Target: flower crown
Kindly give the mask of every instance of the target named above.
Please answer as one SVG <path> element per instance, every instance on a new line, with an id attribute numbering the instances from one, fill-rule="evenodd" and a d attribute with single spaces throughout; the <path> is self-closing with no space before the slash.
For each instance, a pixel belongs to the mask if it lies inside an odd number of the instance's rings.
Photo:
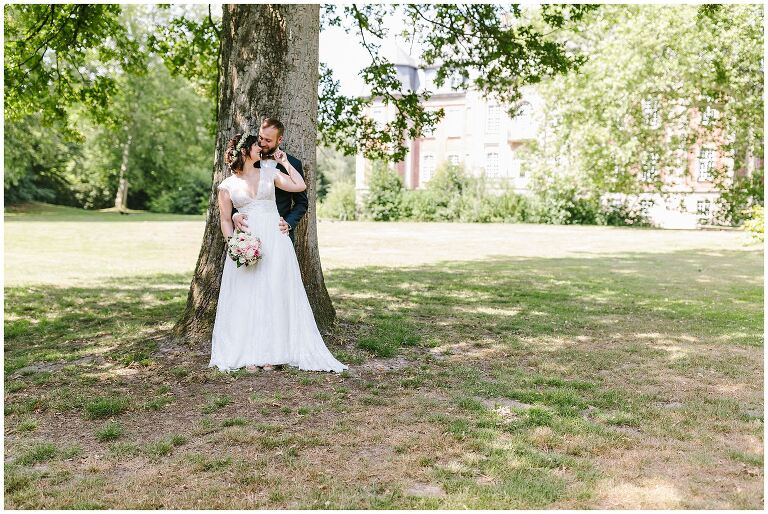
<path id="1" fill-rule="evenodd" d="M 249 136 L 255 136 L 258 134 L 254 134 L 249 131 L 244 132 L 236 146 L 236 147 L 231 150 L 230 153 L 233 159 L 237 158 L 245 142 Z"/>

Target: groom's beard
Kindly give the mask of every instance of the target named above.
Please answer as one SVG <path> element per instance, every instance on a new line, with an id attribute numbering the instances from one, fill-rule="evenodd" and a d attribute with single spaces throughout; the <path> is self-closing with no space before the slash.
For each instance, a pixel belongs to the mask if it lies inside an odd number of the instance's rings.
<path id="1" fill-rule="evenodd" d="M 268 148 L 262 148 L 261 151 L 261 157 L 262 159 L 269 158 L 273 156 L 277 149 L 277 145 L 275 147 L 270 149 Z"/>

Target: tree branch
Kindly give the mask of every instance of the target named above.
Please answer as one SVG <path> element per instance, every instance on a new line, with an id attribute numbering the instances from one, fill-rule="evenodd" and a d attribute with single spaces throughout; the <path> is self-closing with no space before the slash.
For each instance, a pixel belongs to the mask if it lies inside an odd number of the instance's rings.
<path id="1" fill-rule="evenodd" d="M 214 31 L 220 39 L 221 36 L 220 31 L 213 21 L 212 17 L 211 8 L 211 4 L 208 4 L 208 19 L 210 24 Z"/>
<path id="2" fill-rule="evenodd" d="M 33 37 L 37 33 L 38 33 L 47 22 L 50 16 L 55 14 L 56 5 L 51 3 L 50 7 L 50 11 L 48 11 L 45 17 L 41 23 L 35 28 L 30 31 L 27 36 L 23 41 L 27 41 Z"/>
<path id="3" fill-rule="evenodd" d="M 64 16 L 61 24 L 57 30 L 53 31 L 51 35 L 43 41 L 31 55 L 17 66 L 17 68 L 20 68 L 36 56 L 39 51 L 49 43 L 54 40 L 57 35 L 59 34 L 66 24 L 69 17 L 74 14 L 78 7 L 79 6 L 75 5 L 68 15 Z"/>

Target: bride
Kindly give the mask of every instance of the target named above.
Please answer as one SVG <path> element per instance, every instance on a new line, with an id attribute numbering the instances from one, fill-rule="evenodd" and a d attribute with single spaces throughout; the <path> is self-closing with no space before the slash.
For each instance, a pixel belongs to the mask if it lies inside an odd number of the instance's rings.
<path id="1" fill-rule="evenodd" d="M 253 265 L 238 267 L 230 257 L 226 258 L 222 277 L 212 338 L 210 366 L 225 371 L 241 368 L 254 369 L 258 366 L 268 370 L 277 365 L 286 364 L 305 370 L 341 372 L 348 367 L 336 359 L 326 347 L 319 332 L 303 285 L 295 252 L 290 237 L 279 229 L 280 218 L 275 201 L 275 187 L 291 192 L 305 191 L 306 185 L 302 176 L 291 164 L 286 153 L 278 149 L 274 154 L 274 160 L 261 160 L 258 136 L 248 132 L 234 136 L 227 144 L 225 162 L 233 173 L 218 185 L 218 202 L 223 235 L 228 239 L 234 234 L 232 218 L 233 205 L 240 213 L 248 215 L 249 231 L 261 239 L 263 258 Z M 277 169 L 277 164 L 282 165 L 288 174 Z"/>

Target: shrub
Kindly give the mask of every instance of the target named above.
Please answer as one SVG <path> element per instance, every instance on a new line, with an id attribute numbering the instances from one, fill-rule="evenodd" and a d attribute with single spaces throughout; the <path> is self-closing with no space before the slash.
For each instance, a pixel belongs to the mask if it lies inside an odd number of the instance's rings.
<path id="1" fill-rule="evenodd" d="M 605 202 L 601 207 L 599 219 L 599 224 L 614 226 L 651 226 L 650 220 L 638 203 L 633 204 L 625 200 L 623 201 Z"/>
<path id="2" fill-rule="evenodd" d="M 148 206 L 150 211 L 161 213 L 194 214 L 200 214 L 205 212 L 208 206 L 210 190 L 210 180 L 201 176 L 190 175 L 174 188 L 162 192 L 156 197 L 150 199 Z"/>
<path id="3" fill-rule="evenodd" d="M 327 194 L 322 202 L 318 203 L 317 215 L 321 218 L 340 220 L 353 220 L 357 219 L 355 195 L 355 188 L 354 184 L 345 182 L 331 183 L 331 185 Z"/>
<path id="4" fill-rule="evenodd" d="M 747 218 L 744 223 L 744 227 L 756 241 L 763 242 L 764 240 L 764 207 L 760 205 L 755 205 L 744 214 Z"/>
<path id="5" fill-rule="evenodd" d="M 712 222 L 719 225 L 740 225 L 753 216 L 752 206 L 764 204 L 764 170 L 757 168 L 752 175 L 736 177 L 732 183 L 728 184 L 720 175 L 716 175 L 717 187 L 723 192 L 717 203 L 717 207 L 713 216 Z"/>
<path id="6" fill-rule="evenodd" d="M 479 180 L 474 189 L 463 197 L 459 221 L 468 222 L 524 222 L 528 219 L 530 208 L 530 200 L 526 197 L 508 189 L 503 191 L 500 195 L 486 193 L 484 182 Z"/>
<path id="7" fill-rule="evenodd" d="M 534 204 L 531 215 L 532 221 L 541 223 L 556 224 L 597 224 L 600 217 L 600 203 L 598 197 L 578 186 L 573 178 L 557 176 L 551 179 L 544 187 L 540 187 L 536 192 Z"/>
<path id="8" fill-rule="evenodd" d="M 411 190 L 404 192 L 403 201 L 403 205 L 401 210 L 403 217 L 417 221 L 436 221 L 436 216 L 437 208 L 431 192 L 424 190 Z"/>
<path id="9" fill-rule="evenodd" d="M 375 221 L 391 221 L 401 219 L 403 204 L 403 183 L 399 176 L 388 168 L 385 162 L 374 162 L 370 175 L 369 184 L 369 191 L 364 201 L 364 211 L 367 217 Z"/>

